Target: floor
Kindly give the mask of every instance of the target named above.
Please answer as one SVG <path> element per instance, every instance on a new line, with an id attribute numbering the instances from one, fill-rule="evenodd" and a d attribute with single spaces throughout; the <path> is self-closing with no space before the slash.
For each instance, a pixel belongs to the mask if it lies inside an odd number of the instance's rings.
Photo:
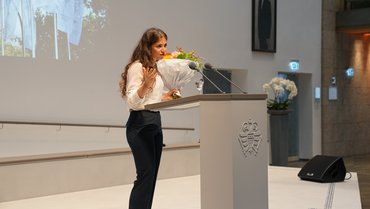
<path id="1" fill-rule="evenodd" d="M 0 203 L 0 209 L 127 209 L 127 199 L 132 185 L 122 185 L 120 186 L 83 191 L 50 196 Z M 171 179 L 167 179 L 158 181 L 153 209 L 200 209 L 200 175 Z M 365 171 L 370 171 L 370 156 L 358 156 L 360 157 L 344 158 L 347 170 L 352 172 L 356 172 L 359 180 L 363 209 L 369 209 L 369 201 L 364 198 L 369 196 L 369 185 L 370 173 Z M 275 194 L 281 195 L 282 191 L 278 187 L 283 181 L 276 179 L 275 174 L 271 182 L 269 177 L 270 209 L 281 208 L 276 206 L 276 202 L 290 202 L 279 197 Z M 320 204 L 309 208 L 322 208 L 325 199 L 325 195 L 313 194 Z M 307 161 L 298 161 L 296 162 L 290 162 L 289 167 L 296 167 L 293 175 L 296 175 L 298 168 L 302 167 Z M 298 196 L 300 194 L 289 192 L 289 199 L 292 195 Z M 327 192 L 326 185 L 323 189 L 325 194 Z M 296 205 L 283 208 L 296 208 Z M 172 206 L 176 202 L 176 207 Z M 271 191 L 274 195 L 271 196 Z M 287 180 L 291 179 L 290 176 Z M 285 181 L 284 185 L 287 185 Z M 280 175 L 284 177 L 285 175 Z"/>
<path id="2" fill-rule="evenodd" d="M 128 197 L 132 187 L 132 185 L 123 185 L 121 186 L 109 187 L 105 188 L 55 195 L 41 197 L 0 203 L 0 209 L 128 209 Z M 154 202 L 153 203 L 153 209 L 173 209 L 173 203 L 175 203 L 181 207 L 174 207 L 177 209 L 200 209 L 200 176 L 198 175 L 194 176 L 162 180 L 159 180 L 157 184 Z"/>
<path id="3" fill-rule="evenodd" d="M 354 172 L 356 172 L 358 177 L 360 192 L 361 197 L 362 209 L 370 209 L 370 158 L 370 154 L 368 155 L 362 155 L 350 157 L 344 157 L 343 160 L 344 160 L 347 171 Z M 289 165 L 291 167 L 302 167 L 308 161 L 296 161 L 294 162 L 290 162 Z"/>

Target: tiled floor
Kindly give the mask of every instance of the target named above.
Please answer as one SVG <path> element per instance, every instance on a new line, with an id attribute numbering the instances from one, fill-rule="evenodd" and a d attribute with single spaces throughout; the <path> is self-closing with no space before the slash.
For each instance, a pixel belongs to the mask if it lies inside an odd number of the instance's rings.
<path id="1" fill-rule="evenodd" d="M 112 187 L 62 194 L 0 203 L 0 209 L 127 209 L 128 198 L 132 185 L 124 185 L 120 186 Z M 274 209 L 319 208 L 323 208 L 325 201 L 327 192 L 328 184 L 313 183 L 305 181 L 300 181 L 296 175 L 300 168 L 271 167 L 269 170 L 269 199 L 270 209 Z M 157 186 L 155 197 L 153 205 L 153 209 L 200 209 L 200 175 L 171 179 L 159 180 Z M 358 186 L 353 187 L 357 190 L 348 189 L 349 185 L 357 185 L 357 178 L 353 178 L 352 183 L 339 183 L 336 187 L 340 190 L 345 191 L 345 194 L 336 193 L 338 199 L 333 204 L 334 208 L 360 208 Z M 363 160 L 366 165 L 366 159 L 360 158 L 355 158 L 348 162 L 348 171 L 354 171 L 350 169 Z M 292 162 L 289 166 L 296 167 L 302 167 L 306 162 Z M 347 188 L 343 190 L 343 186 Z"/>

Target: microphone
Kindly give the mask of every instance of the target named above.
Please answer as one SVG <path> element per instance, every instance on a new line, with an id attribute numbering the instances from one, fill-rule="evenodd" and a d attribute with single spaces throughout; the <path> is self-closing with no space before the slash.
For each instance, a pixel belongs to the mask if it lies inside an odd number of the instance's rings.
<path id="1" fill-rule="evenodd" d="M 189 66 L 189 68 L 198 72 L 212 84 L 219 92 L 225 94 L 225 92 L 223 91 L 212 81 L 203 73 L 199 70 L 194 62 L 190 62 L 188 66 Z"/>
<path id="2" fill-rule="evenodd" d="M 236 84 L 221 73 L 216 69 L 214 68 L 213 67 L 210 63 L 205 63 L 204 66 L 207 69 L 213 70 L 214 71 L 224 78 L 225 79 L 235 87 L 239 89 L 243 94 L 247 94 L 247 92 L 242 89 Z"/>

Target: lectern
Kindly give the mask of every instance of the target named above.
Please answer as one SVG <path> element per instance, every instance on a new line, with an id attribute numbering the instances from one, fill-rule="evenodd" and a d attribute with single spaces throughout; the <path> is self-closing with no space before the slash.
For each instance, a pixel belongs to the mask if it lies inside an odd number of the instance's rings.
<path id="1" fill-rule="evenodd" d="M 147 105 L 145 109 L 156 110 L 172 110 L 198 107 L 200 115 L 200 162 L 201 192 L 201 209 L 268 209 L 268 146 L 267 117 L 266 101 L 267 95 L 263 94 L 203 94 L 178 99 L 170 101 Z"/>

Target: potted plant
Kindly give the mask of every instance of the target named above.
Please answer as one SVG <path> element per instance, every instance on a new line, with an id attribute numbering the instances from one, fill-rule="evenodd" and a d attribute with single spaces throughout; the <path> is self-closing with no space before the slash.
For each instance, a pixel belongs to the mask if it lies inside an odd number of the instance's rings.
<path id="1" fill-rule="evenodd" d="M 288 162 L 288 153 L 289 131 L 289 119 L 288 114 L 290 111 L 289 106 L 292 100 L 297 94 L 297 90 L 296 86 L 294 82 L 280 77 L 274 77 L 270 82 L 263 85 L 263 90 L 268 94 L 267 105 L 267 112 L 269 113 L 270 125 L 270 134 L 271 156 L 271 164 L 278 166 L 286 166 Z M 271 92 L 274 94 L 269 94 Z"/>
<path id="2" fill-rule="evenodd" d="M 270 82 L 263 85 L 263 89 L 264 91 L 269 97 L 267 101 L 267 106 L 268 110 L 288 110 L 289 105 L 294 97 L 297 95 L 297 90 L 296 86 L 294 82 L 287 79 L 282 78 L 278 77 L 274 77 Z M 268 94 L 273 91 L 273 95 Z M 273 96 L 272 98 L 270 97 Z"/>

